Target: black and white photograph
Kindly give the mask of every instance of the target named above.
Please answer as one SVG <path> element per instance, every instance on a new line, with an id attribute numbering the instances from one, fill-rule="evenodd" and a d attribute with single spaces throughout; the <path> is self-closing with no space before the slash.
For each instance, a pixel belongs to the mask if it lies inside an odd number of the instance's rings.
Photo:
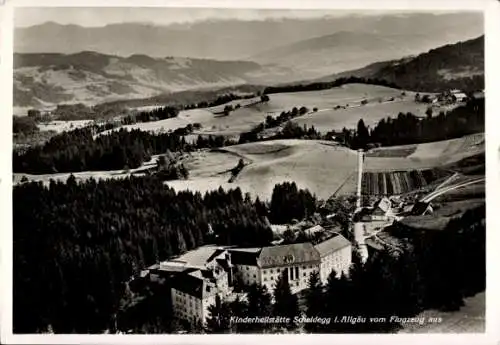
<path id="1" fill-rule="evenodd" d="M 484 334 L 486 330 L 486 190 L 485 81 L 485 14 L 483 10 L 295 8 L 144 7 L 13 7 L 12 50 L 12 229 L 12 335 L 128 335 L 289 334 Z"/>

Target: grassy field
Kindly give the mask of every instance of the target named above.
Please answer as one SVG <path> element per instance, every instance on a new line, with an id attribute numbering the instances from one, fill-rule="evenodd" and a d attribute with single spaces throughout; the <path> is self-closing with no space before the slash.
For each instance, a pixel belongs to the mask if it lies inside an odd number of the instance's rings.
<path id="1" fill-rule="evenodd" d="M 104 135 L 112 131 L 116 131 L 120 128 L 123 128 L 128 130 L 139 129 L 143 131 L 156 132 L 174 130 L 178 128 L 184 127 L 189 124 L 196 123 L 205 123 L 213 117 L 212 113 L 205 109 L 195 109 L 191 110 L 181 111 L 177 117 L 158 121 L 148 122 L 142 123 L 138 123 L 131 125 L 127 125 L 117 128 L 100 133 L 100 135 Z"/>
<path id="2" fill-rule="evenodd" d="M 373 195 L 402 194 L 428 186 L 445 179 L 457 171 L 463 172 L 465 166 L 472 164 L 479 165 L 484 151 L 484 134 L 480 133 L 467 136 L 461 138 L 444 141 L 414 145 L 400 146 L 384 148 L 378 148 L 368 153 L 365 159 L 362 185 L 364 194 Z"/>
<path id="3" fill-rule="evenodd" d="M 479 133 L 455 139 L 416 145 L 402 146 L 377 149 L 375 156 L 368 154 L 365 160 L 364 167 L 364 171 L 369 172 L 379 172 L 429 169 L 440 166 L 450 165 L 463 159 L 481 154 L 485 150 L 484 141 L 484 133 Z M 384 150 L 392 152 L 397 149 L 401 154 L 400 158 L 392 154 L 384 154 Z M 413 153 L 406 155 L 409 151 L 413 151 Z"/>
<path id="4" fill-rule="evenodd" d="M 369 103 L 363 106 L 355 106 L 344 109 L 328 109 L 292 120 L 301 126 L 305 125 L 309 127 L 313 126 L 318 130 L 323 133 L 333 130 L 340 130 L 344 127 L 349 128 L 356 128 L 358 121 L 362 118 L 366 126 L 374 127 L 381 119 L 389 117 L 396 117 L 401 112 L 405 113 L 410 112 L 416 115 L 424 115 L 428 105 L 415 102 L 407 96 L 404 100 L 395 100 L 391 102 L 380 103 L 376 102 Z"/>
<path id="5" fill-rule="evenodd" d="M 240 187 L 244 191 L 268 200 L 271 195 L 274 184 L 286 181 L 295 181 L 299 187 L 307 188 L 321 198 L 327 198 L 335 193 L 342 195 L 355 193 L 356 183 L 357 153 L 332 142 L 308 140 L 275 140 L 227 147 L 216 151 L 202 151 L 194 153 L 184 161 L 190 172 L 189 180 L 169 181 L 168 185 L 180 190 L 189 189 L 203 191 L 215 189 Z M 237 138 L 239 133 L 249 130 L 265 120 L 266 116 L 290 110 L 294 107 L 307 106 L 311 111 L 315 106 L 319 110 L 293 119 L 300 124 L 314 125 L 318 130 L 325 132 L 334 128 L 355 127 L 361 117 L 369 125 L 388 116 L 396 116 L 400 112 L 425 110 L 426 105 L 414 103 L 414 93 L 408 92 L 403 96 L 401 90 L 372 85 L 350 84 L 342 87 L 319 91 L 271 94 L 269 102 L 261 103 L 258 98 L 230 102 L 232 106 L 241 105 L 227 116 L 213 114 L 222 111 L 225 105 L 210 108 L 181 111 L 178 117 L 159 121 L 123 126 L 123 128 L 150 131 L 169 131 L 195 123 L 200 123 L 203 128 L 189 136 L 188 140 L 195 139 L 198 134 L 221 134 Z M 453 165 L 461 160 L 484 152 L 484 134 L 480 134 L 452 140 L 425 144 L 375 149 L 367 154 L 364 163 L 364 193 L 402 193 L 437 179 L 432 177 L 421 177 L 428 172 L 445 165 L 448 170 L 453 171 Z M 74 175 L 79 179 L 93 178 L 120 178 L 131 173 L 120 171 L 83 172 Z M 240 158 L 244 158 L 248 164 L 230 184 L 231 173 L 228 171 L 236 166 Z M 45 181 L 51 178 L 66 180 L 69 174 L 27 176 L 31 179 Z M 57 124 L 58 128 L 50 127 L 59 131 L 66 130 L 71 126 L 82 126 L 83 120 Z M 359 106 L 362 100 L 368 100 L 367 105 Z M 339 106 L 343 107 L 349 104 L 348 108 L 333 109 Z"/>
<path id="6" fill-rule="evenodd" d="M 319 109 L 331 109 L 337 106 L 358 105 L 361 101 L 366 99 L 369 103 L 378 104 L 378 100 L 386 100 L 391 98 L 398 99 L 403 91 L 383 86 L 360 84 L 348 84 L 340 87 L 325 90 L 301 92 L 272 94 L 270 95 L 270 102 L 265 110 L 271 112 L 278 112 L 296 107 L 306 106 L 311 109 L 315 107 Z M 414 93 L 410 92 L 406 92 L 405 100 L 414 100 Z"/>
<path id="7" fill-rule="evenodd" d="M 210 151 L 203 150 L 187 155 L 183 161 L 191 174 L 187 180 L 170 181 L 166 183 L 177 190 L 189 189 L 203 192 L 221 187 L 225 189 L 240 187 L 244 191 L 264 199 L 270 198 L 274 184 L 289 181 L 295 181 L 299 187 L 308 189 L 321 198 L 327 198 L 334 194 L 343 195 L 355 193 L 357 173 L 357 153 L 330 141 L 300 140 L 273 140 L 232 146 Z M 367 156 L 364 163 L 363 194 L 394 194 L 405 193 L 447 177 L 453 172 L 445 165 L 484 151 L 481 134 L 468 137 L 440 142 L 412 146 L 413 153 L 405 157 L 383 153 L 384 149 L 378 149 L 378 156 Z M 74 174 L 77 179 L 96 178 L 121 178 L 137 171 L 125 172 L 121 171 L 83 172 Z M 31 180 L 47 181 L 51 178 L 59 180 L 66 180 L 70 174 L 36 175 L 16 174 L 15 179 L 17 183 L 25 175 Z M 231 175 L 230 170 L 236 166 L 241 157 L 247 164 L 233 182 L 229 182 Z M 399 147 L 400 152 L 407 152 L 404 147 Z M 138 170 L 148 167 L 149 162 Z"/>
<path id="8" fill-rule="evenodd" d="M 407 111 L 418 112 L 426 106 L 413 102 L 414 94 L 408 91 L 403 98 L 400 90 L 375 85 L 355 84 L 350 84 L 326 90 L 288 93 L 271 94 L 269 102 L 261 103 L 259 98 L 232 101 L 223 105 L 207 108 L 181 111 L 177 118 L 145 123 L 123 126 L 128 129 L 139 129 L 147 131 L 166 131 L 185 126 L 190 123 L 201 123 L 202 129 L 196 133 L 204 134 L 237 135 L 244 131 L 248 131 L 265 120 L 268 115 L 277 116 L 283 111 L 288 111 L 295 107 L 299 108 L 305 106 L 311 110 L 316 107 L 319 111 L 293 119 L 299 124 L 306 123 L 327 132 L 332 129 L 340 129 L 345 126 L 354 128 L 361 117 L 366 117 L 365 121 L 377 121 L 388 116 L 397 116 L 399 111 Z M 237 103 L 241 107 L 233 111 L 227 116 L 219 115 L 227 104 L 236 107 Z M 351 106 L 345 109 L 333 110 L 334 106 Z M 361 107 L 360 102 L 365 99 L 370 102 L 366 105 Z M 387 101 L 393 99 L 395 100 L 387 103 L 379 103 L 379 101 Z"/>
<path id="9" fill-rule="evenodd" d="M 354 194 L 356 186 L 357 153 L 331 142 L 307 140 L 274 140 L 226 147 L 215 152 L 205 152 L 194 155 L 192 160 L 187 163 L 191 173 L 189 180 L 168 182 L 168 184 L 179 190 L 187 189 L 204 191 L 220 187 L 227 188 L 239 187 L 244 191 L 265 199 L 271 196 L 274 184 L 286 181 L 295 181 L 301 188 L 307 188 L 321 198 L 326 198 L 335 193 L 339 195 Z M 442 148 L 432 155 L 421 156 L 417 159 L 406 157 L 369 157 L 365 159 L 366 172 L 363 181 L 363 194 L 396 194 L 405 193 L 424 186 L 433 184 L 451 175 L 454 172 L 440 168 L 445 163 L 461 159 L 468 154 L 476 154 L 475 150 L 463 150 L 464 144 L 474 142 L 468 137 L 460 139 L 423 145 L 429 150 L 433 146 Z M 235 166 L 241 157 L 248 163 L 233 183 L 228 183 L 231 174 L 227 171 Z M 413 150 L 424 152 L 419 145 L 414 145 Z M 456 147 L 455 151 L 447 149 L 451 146 Z"/>
<path id="10" fill-rule="evenodd" d="M 349 84 L 339 87 L 326 90 L 271 94 L 269 102 L 261 103 L 259 97 L 234 101 L 214 107 L 181 111 L 178 117 L 164 120 L 121 126 L 126 129 L 138 129 L 151 132 L 173 130 L 194 123 L 199 123 L 203 127 L 194 134 L 212 134 L 236 136 L 243 132 L 248 131 L 265 120 L 268 115 L 276 116 L 295 107 L 299 108 L 303 106 L 307 107 L 311 112 L 292 120 L 300 125 L 314 126 L 318 130 L 325 133 L 333 129 L 339 130 L 344 127 L 355 128 L 358 121 L 363 118 L 366 125 L 373 126 L 383 118 L 397 116 L 399 112 L 411 112 L 417 115 L 424 115 L 427 105 L 414 102 L 414 93 L 399 90 L 381 86 L 361 84 Z M 54 129 L 58 132 L 82 125 L 82 121 L 73 121 L 65 123 L 61 122 L 41 129 Z M 222 113 L 226 105 L 240 106 L 225 117 Z M 136 110 L 150 110 L 162 105 L 132 108 Z M 365 105 L 360 105 L 363 100 L 369 102 Z M 313 108 L 317 108 L 317 112 L 312 112 Z"/>
<path id="11" fill-rule="evenodd" d="M 421 313 L 416 317 L 423 317 L 426 321 L 431 317 L 433 320 L 441 318 L 441 322 L 425 322 L 422 326 L 415 323 L 405 325 L 403 329 L 398 333 L 483 333 L 485 330 L 485 293 L 483 292 L 471 297 L 465 298 L 465 305 L 460 310 L 452 312 L 445 312 L 437 310 L 428 310 Z"/>
<path id="12" fill-rule="evenodd" d="M 179 190 L 185 189 L 205 191 L 221 186 L 226 189 L 239 187 L 245 192 L 249 192 L 255 196 L 266 199 L 270 198 L 274 184 L 289 181 L 295 181 L 300 188 L 307 188 L 321 198 L 329 197 L 351 173 L 356 166 L 356 153 L 338 146 L 328 145 L 321 141 L 289 140 L 279 140 L 239 145 L 226 148 L 217 152 L 207 152 L 202 156 L 194 158 L 192 162 L 188 164 L 188 168 L 193 170 L 189 180 L 168 182 L 167 184 Z M 240 157 L 250 163 L 241 172 L 233 183 L 229 183 L 230 173 L 226 170 L 235 167 Z"/>

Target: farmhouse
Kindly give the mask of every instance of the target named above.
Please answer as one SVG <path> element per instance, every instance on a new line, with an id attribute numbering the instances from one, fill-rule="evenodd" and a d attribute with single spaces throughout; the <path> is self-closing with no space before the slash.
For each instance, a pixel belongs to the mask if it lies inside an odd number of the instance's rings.
<path id="1" fill-rule="evenodd" d="M 366 208 L 363 213 L 362 217 L 362 221 L 385 221 L 389 220 L 389 219 L 392 214 L 392 203 L 387 197 L 383 197 L 376 202 L 372 208 Z"/>
<path id="2" fill-rule="evenodd" d="M 457 102 L 462 102 L 466 101 L 468 97 L 467 96 L 465 93 L 461 92 L 457 93 L 453 94 L 453 95 L 455 98 Z"/>

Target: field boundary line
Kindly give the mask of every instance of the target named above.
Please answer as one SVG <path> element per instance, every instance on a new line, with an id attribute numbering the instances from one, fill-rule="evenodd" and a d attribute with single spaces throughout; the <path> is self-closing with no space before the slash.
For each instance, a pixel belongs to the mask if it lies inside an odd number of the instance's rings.
<path id="1" fill-rule="evenodd" d="M 348 181 L 349 179 L 353 177 L 353 176 L 356 172 L 357 171 L 353 171 L 347 176 L 341 184 L 335 191 L 332 195 L 334 198 L 336 195 Z"/>

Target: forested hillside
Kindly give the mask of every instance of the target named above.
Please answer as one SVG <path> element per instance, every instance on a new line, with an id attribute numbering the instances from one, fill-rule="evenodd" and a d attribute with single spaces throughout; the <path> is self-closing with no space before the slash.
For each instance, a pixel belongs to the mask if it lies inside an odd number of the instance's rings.
<path id="1" fill-rule="evenodd" d="M 357 130 L 352 136 L 344 130 L 346 142 L 353 148 L 367 148 L 370 144 L 375 145 L 389 146 L 414 144 L 451 139 L 461 137 L 470 134 L 484 132 L 485 120 L 485 104 L 484 99 L 469 100 L 466 105 L 460 106 L 446 113 L 442 112 L 436 116 L 432 116 L 432 109 L 428 114 L 427 118 L 421 119 L 410 113 L 405 114 L 400 113 L 396 119 L 387 118 L 380 121 L 373 129 L 369 130 L 362 119 L 358 122 Z"/>
<path id="2" fill-rule="evenodd" d="M 36 146 L 29 148 L 24 152 L 13 152 L 13 171 L 34 174 L 44 174 L 68 172 L 132 169 L 140 167 L 142 163 L 150 160 L 152 155 L 164 154 L 168 151 L 177 152 L 189 152 L 197 149 L 219 147 L 233 143 L 225 137 L 210 135 L 207 139 L 199 137 L 195 143 L 187 143 L 184 136 L 194 129 L 190 125 L 171 133 L 152 134 L 148 132 L 137 130 L 128 131 L 124 129 L 100 136 L 94 137 L 92 127 L 87 127 L 62 133 L 53 137 L 42 146 Z"/>
<path id="3" fill-rule="evenodd" d="M 374 63 L 357 70 L 348 71 L 319 79 L 319 81 L 326 81 L 351 76 L 382 79 L 390 83 L 394 83 L 404 89 L 415 91 L 438 92 L 456 88 L 466 91 L 472 91 L 484 89 L 484 36 L 470 40 L 443 46 L 421 54 L 415 57 L 410 57 L 402 59 Z"/>
<path id="4" fill-rule="evenodd" d="M 219 190 L 205 194 L 186 192 L 177 193 L 162 184 L 160 180 L 152 177 L 102 181 L 91 180 L 78 184 L 71 176 L 67 184 L 52 182 L 47 188 L 35 182 L 15 187 L 13 192 L 14 294 L 14 332 L 28 333 L 46 331 L 49 325 L 57 333 L 97 333 L 113 327 L 113 320 L 120 300 L 125 292 L 125 284 L 131 276 L 147 266 L 171 256 L 207 243 L 247 245 L 254 246 L 268 244 L 272 239 L 272 233 L 265 223 L 265 205 L 258 200 L 254 202 L 243 196 L 239 189 L 226 192 Z M 213 236 L 208 230 L 208 223 L 213 228 Z"/>

